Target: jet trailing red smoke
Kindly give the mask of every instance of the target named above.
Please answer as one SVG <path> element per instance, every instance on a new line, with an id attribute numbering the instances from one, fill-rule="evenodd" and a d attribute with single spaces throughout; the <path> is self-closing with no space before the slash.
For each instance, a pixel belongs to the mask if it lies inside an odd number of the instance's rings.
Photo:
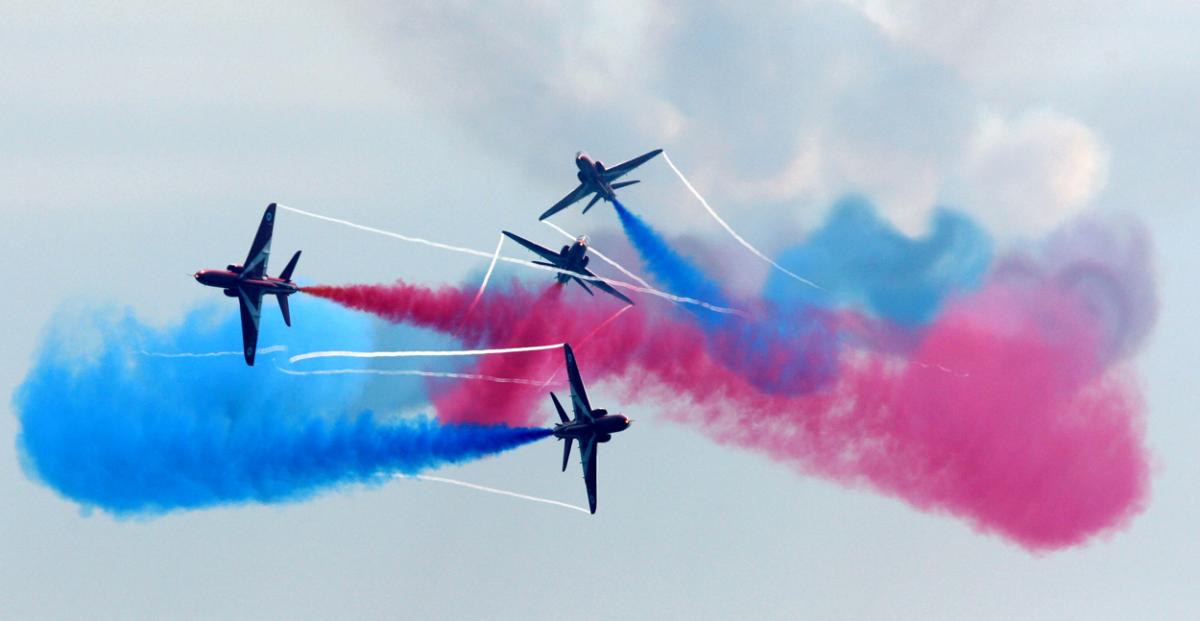
<path id="1" fill-rule="evenodd" d="M 665 415 L 679 423 L 696 425 L 719 442 L 759 451 L 796 469 L 851 485 L 867 485 L 921 509 L 954 514 L 980 530 L 1001 535 L 1030 550 L 1050 550 L 1075 545 L 1122 526 L 1144 506 L 1149 471 L 1140 394 L 1125 370 L 1107 363 L 1105 329 L 1078 294 L 1034 280 L 1017 284 L 996 279 L 978 292 L 952 302 L 899 354 L 894 346 L 841 348 L 832 379 L 816 390 L 793 394 L 762 390 L 746 372 L 774 373 L 781 362 L 778 349 L 763 357 L 759 344 L 708 336 L 694 317 L 656 300 L 641 302 L 576 351 L 590 379 L 607 380 L 628 399 L 672 404 Z M 571 304 L 560 299 L 558 286 L 533 291 L 519 284 L 491 289 L 469 316 L 463 317 L 475 294 L 470 287 L 428 288 L 400 284 L 307 287 L 304 291 L 395 322 L 426 327 L 461 338 L 466 346 L 505 347 L 551 342 L 577 342 L 613 313 L 615 303 Z M 543 421 L 549 411 L 541 405 L 546 391 L 537 387 L 464 381 L 431 394 L 441 420 L 529 425 Z M 561 363 L 557 355 L 538 352 L 483 358 L 474 373 L 535 379 L 551 376 Z M 772 322 L 807 321 L 808 316 L 770 316 Z"/>

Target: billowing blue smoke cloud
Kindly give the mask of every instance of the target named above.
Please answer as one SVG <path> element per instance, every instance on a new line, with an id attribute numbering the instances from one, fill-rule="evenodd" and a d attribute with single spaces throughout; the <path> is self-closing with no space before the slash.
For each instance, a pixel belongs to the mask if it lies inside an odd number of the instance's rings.
<path id="1" fill-rule="evenodd" d="M 863 198 L 848 197 L 837 204 L 823 225 L 802 243 L 782 252 L 776 259 L 781 265 L 820 284 L 822 289 L 800 287 L 784 275 L 773 272 L 764 289 L 764 297 L 780 306 L 813 305 L 828 308 L 855 308 L 907 327 L 923 325 L 935 318 L 945 299 L 954 292 L 974 289 L 979 285 L 992 260 L 992 242 L 989 236 L 966 216 L 946 210 L 936 211 L 926 236 L 915 239 L 904 235 L 878 216 L 870 203 Z"/>
<path id="2" fill-rule="evenodd" d="M 718 358 L 762 391 L 773 394 L 795 394 L 812 390 L 833 378 L 837 361 L 838 337 L 818 307 L 794 304 L 784 312 L 765 312 L 751 320 L 740 317 L 715 313 L 699 307 L 687 306 L 708 335 L 708 346 L 719 353 Z M 617 201 L 613 202 L 626 234 L 641 256 L 647 271 L 673 293 L 692 297 L 723 306 L 731 305 L 722 289 L 689 260 L 672 249 L 663 236 Z M 763 373 L 764 365 L 771 370 Z"/>
<path id="3" fill-rule="evenodd" d="M 376 480 L 384 472 L 408 473 L 494 454 L 546 436 L 547 430 L 474 425 L 444 425 L 427 418 L 380 417 L 354 408 L 365 382 L 361 376 L 340 375 L 296 377 L 277 370 L 270 355 L 260 355 L 256 366 L 248 369 L 239 353 L 240 331 L 236 309 L 222 307 L 191 311 L 181 323 L 160 329 L 149 326 L 127 311 L 87 309 L 86 313 L 61 311 L 52 320 L 37 361 L 13 399 L 20 426 L 18 445 L 26 473 L 86 507 L 98 507 L 118 515 L 145 514 L 239 502 L 269 502 L 301 499 L 335 485 Z M 371 346 L 367 320 L 327 303 L 297 297 L 294 307 L 295 326 L 289 331 L 264 313 L 261 346 L 285 344 L 293 351 L 330 348 L 365 349 Z M 232 349 L 233 355 L 173 358 L 147 354 L 212 352 Z"/>
<path id="4" fill-rule="evenodd" d="M 721 288 L 691 261 L 674 250 L 663 236 L 617 201 L 614 205 L 626 234 L 639 253 L 649 273 L 672 292 L 727 306 L 746 305 L 758 314 L 753 320 L 717 314 L 689 306 L 724 362 L 764 392 L 794 394 L 813 390 L 835 377 L 839 347 L 853 335 L 837 329 L 833 314 L 838 309 L 851 308 L 885 320 L 898 329 L 887 340 L 904 340 L 904 334 L 934 319 L 949 295 L 979 286 L 993 256 L 991 239 L 967 217 L 945 210 L 936 211 L 929 234 L 917 240 L 906 236 L 878 217 L 869 201 L 851 196 L 838 203 L 825 223 L 804 242 L 784 252 L 778 259 L 779 264 L 820 284 L 820 289 L 797 284 L 793 279 L 772 271 L 760 299 L 730 303 Z M 876 346 L 895 347 L 896 342 L 880 343 Z"/>

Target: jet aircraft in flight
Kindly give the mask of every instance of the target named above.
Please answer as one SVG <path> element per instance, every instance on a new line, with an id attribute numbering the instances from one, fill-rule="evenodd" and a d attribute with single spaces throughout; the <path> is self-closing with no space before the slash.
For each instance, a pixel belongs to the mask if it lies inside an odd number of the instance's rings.
<path id="1" fill-rule="evenodd" d="M 583 210 L 584 214 L 601 199 L 611 202 L 616 199 L 614 190 L 640 182 L 636 180 L 615 182 L 619 178 L 661 153 L 663 149 L 657 149 L 607 169 L 599 160 L 592 161 L 587 154 L 580 152 L 576 153 L 575 163 L 578 169 L 577 176 L 581 184 L 540 216 L 539 221 L 549 217 L 591 194 L 596 194 Z"/>
<path id="2" fill-rule="evenodd" d="M 270 277 L 266 274 L 277 204 L 272 203 L 266 209 L 244 265 L 228 265 L 224 270 L 212 269 L 200 270 L 194 274 L 194 278 L 203 285 L 222 288 L 226 296 L 239 298 L 245 361 L 250 366 L 254 363 L 263 295 L 276 295 L 286 326 L 291 326 L 287 296 L 299 291 L 299 287 L 292 283 L 291 277 L 300 256 L 300 250 L 295 253 L 278 278 Z"/>
<path id="3" fill-rule="evenodd" d="M 581 236 L 570 246 L 564 245 L 558 253 L 523 238 L 508 231 L 503 231 L 503 234 L 546 260 L 532 263 L 556 268 L 580 275 L 574 276 L 560 272 L 555 276 L 560 284 L 565 284 L 570 280 L 574 280 L 589 294 L 594 295 L 584 279 L 590 279 L 595 287 L 631 305 L 633 301 L 602 280 L 598 280 L 595 274 L 586 268 L 590 258 L 586 256 L 588 243 L 588 236 Z"/>
<path id="4" fill-rule="evenodd" d="M 596 483 L 597 461 L 597 444 L 610 441 L 612 434 L 628 429 L 632 421 L 622 414 L 610 414 L 605 410 L 592 408 L 588 400 L 571 347 L 564 343 L 565 358 L 571 394 L 573 418 L 568 417 L 556 395 L 552 391 L 551 396 L 561 422 L 553 427 L 553 434 L 561 440 L 565 440 L 562 465 L 563 472 L 567 469 L 573 440 L 580 442 L 580 456 L 588 498 L 590 513 L 595 514 L 597 505 Z"/>

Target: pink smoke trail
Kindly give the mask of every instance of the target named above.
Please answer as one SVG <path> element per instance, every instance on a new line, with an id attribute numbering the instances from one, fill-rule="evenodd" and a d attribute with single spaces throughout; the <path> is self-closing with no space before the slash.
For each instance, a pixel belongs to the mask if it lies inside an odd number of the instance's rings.
<path id="1" fill-rule="evenodd" d="M 672 401 L 671 418 L 698 427 L 720 442 L 757 450 L 798 470 L 852 485 L 866 485 L 925 510 L 955 514 L 981 531 L 999 534 L 1031 550 L 1050 550 L 1078 544 L 1123 526 L 1144 506 L 1149 472 L 1138 388 L 1121 368 L 1107 368 L 1102 357 L 1104 334 L 1078 297 L 1038 282 L 1024 287 L 995 282 L 978 294 L 956 302 L 916 340 L 908 358 L 873 353 L 869 348 L 843 352 L 833 383 L 803 395 L 766 394 L 724 362 L 748 354 L 736 339 L 710 339 L 686 316 L 648 305 L 633 308 L 587 348 L 588 381 L 614 379 L 629 399 Z M 566 304 L 555 286 L 537 293 L 516 286 L 488 297 L 461 331 L 466 342 L 497 347 L 551 341 L 577 341 L 605 317 L 599 305 Z M 470 293 L 449 287 L 434 291 L 400 283 L 390 286 L 317 287 L 307 291 L 397 321 L 439 329 L 452 325 L 470 300 Z M 440 417 L 450 421 L 527 423 L 545 420 L 542 390 L 472 382 L 433 396 Z M 538 376 L 562 364 L 558 357 L 534 353 L 482 359 L 476 373 L 512 377 Z M 960 378 L 910 361 L 935 361 L 964 375 Z M 761 373 L 772 373 L 771 358 L 764 358 Z"/>

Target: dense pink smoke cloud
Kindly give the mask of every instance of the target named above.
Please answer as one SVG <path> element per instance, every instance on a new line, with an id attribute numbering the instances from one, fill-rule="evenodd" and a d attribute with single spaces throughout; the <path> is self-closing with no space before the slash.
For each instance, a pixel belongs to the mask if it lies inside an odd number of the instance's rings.
<path id="1" fill-rule="evenodd" d="M 865 484 L 919 508 L 959 516 L 981 531 L 997 533 L 1030 550 L 1051 550 L 1078 544 L 1123 526 L 1143 507 L 1148 490 L 1148 456 L 1144 446 L 1142 405 L 1137 386 L 1123 369 L 1106 364 L 1110 343 L 1090 300 L 1048 278 L 996 279 L 978 293 L 955 301 L 898 356 L 894 347 L 843 349 L 832 384 L 805 395 L 766 394 L 722 361 L 746 356 L 731 339 L 709 339 L 688 315 L 654 301 L 638 305 L 577 352 L 589 381 L 613 380 L 626 398 L 672 404 L 665 415 L 678 422 L 697 426 L 719 442 L 759 451 L 799 470 L 853 485 Z M 514 346 L 580 339 L 613 312 L 614 304 L 565 302 L 557 286 L 534 292 L 516 283 L 506 290 L 492 289 L 468 318 L 463 316 L 473 297 L 471 290 L 449 287 L 433 290 L 399 283 L 379 286 L 311 287 L 305 291 L 393 321 L 428 327 L 457 336 L 470 346 Z M 465 381 L 432 397 L 445 420 L 534 424 L 545 421 L 544 389 Z M 546 378 L 561 364 L 555 351 L 486 358 L 476 371 L 487 375 Z M 774 317 L 778 321 L 806 321 L 806 317 Z"/>

